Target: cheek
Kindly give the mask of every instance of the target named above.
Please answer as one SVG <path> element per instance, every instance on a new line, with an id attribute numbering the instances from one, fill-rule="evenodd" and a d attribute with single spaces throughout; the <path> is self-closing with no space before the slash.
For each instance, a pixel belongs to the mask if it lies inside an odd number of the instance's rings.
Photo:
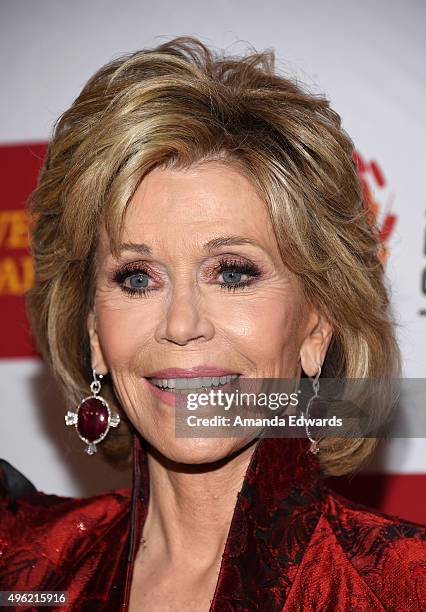
<path id="1" fill-rule="evenodd" d="M 250 353 L 258 356 L 257 361 L 264 359 L 269 360 L 282 353 L 297 349 L 300 327 L 303 315 L 302 303 L 298 294 L 272 288 L 271 290 L 262 292 L 261 296 L 255 295 L 232 299 L 232 308 L 227 305 L 223 304 L 221 313 L 218 307 L 217 327 L 226 329 L 230 337 L 240 344 L 245 346 Z"/>
<path id="2" fill-rule="evenodd" d="M 143 311 L 137 303 L 129 303 L 125 304 L 121 302 L 119 307 L 114 300 L 97 300 L 96 312 L 98 335 L 104 357 L 110 368 L 117 370 L 124 367 L 131 368 L 132 364 L 136 366 L 139 361 L 143 361 L 144 356 L 152 342 L 153 331 L 152 324 L 153 319 L 147 311 Z"/>
<path id="3" fill-rule="evenodd" d="M 299 330 L 303 314 L 301 295 L 289 285 L 277 284 L 259 291 L 246 291 L 239 294 L 207 296 L 201 307 L 202 313 L 213 323 L 214 335 L 210 341 L 217 355 L 223 349 L 230 357 L 233 353 L 246 357 L 261 370 L 262 362 L 266 366 L 285 360 L 291 363 L 298 350 Z M 96 312 L 98 333 L 103 355 L 110 369 L 137 373 L 149 363 L 158 348 L 155 340 L 157 327 L 163 323 L 164 309 L 161 301 L 148 298 L 137 298 L 124 302 L 121 296 L 117 297 L 99 292 L 96 302 Z"/>

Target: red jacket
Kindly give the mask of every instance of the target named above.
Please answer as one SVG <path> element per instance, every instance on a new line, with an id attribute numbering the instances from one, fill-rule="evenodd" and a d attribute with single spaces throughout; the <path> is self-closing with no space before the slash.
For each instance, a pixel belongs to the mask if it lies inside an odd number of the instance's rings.
<path id="1" fill-rule="evenodd" d="M 265 439 L 258 441 L 237 500 L 210 611 L 354 612 L 381 611 L 410 612 L 426 610 L 426 527 L 372 510 L 352 502 L 333 492 L 323 483 L 318 457 L 309 452 L 309 442 L 305 439 Z M 86 499 L 65 498 L 37 492 L 13 499 L 4 484 L 0 506 L 0 590 L 52 590 L 68 592 L 68 604 L 54 609 L 86 612 L 127 610 L 132 568 L 148 506 L 149 479 L 146 452 L 138 437 L 134 439 L 133 491 L 120 490 Z M 18 610 L 39 610 L 30 606 Z"/>

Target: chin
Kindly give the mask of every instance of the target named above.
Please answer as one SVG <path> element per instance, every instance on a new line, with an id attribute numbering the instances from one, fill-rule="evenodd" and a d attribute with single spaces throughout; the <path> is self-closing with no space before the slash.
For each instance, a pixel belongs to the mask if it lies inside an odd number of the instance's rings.
<path id="1" fill-rule="evenodd" d="M 226 460 L 250 443 L 250 440 L 243 438 L 182 438 L 173 437 L 173 439 L 168 438 L 154 439 L 142 433 L 145 439 L 149 442 L 154 454 L 167 460 L 175 463 L 191 465 L 204 465 L 219 462 Z"/>

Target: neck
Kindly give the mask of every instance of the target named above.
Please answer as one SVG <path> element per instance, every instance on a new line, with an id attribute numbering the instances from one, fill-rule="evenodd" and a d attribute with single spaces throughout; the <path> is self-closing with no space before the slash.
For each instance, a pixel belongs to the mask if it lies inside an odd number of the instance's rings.
<path id="1" fill-rule="evenodd" d="M 147 552 L 160 556 L 172 564 L 201 567 L 209 567 L 216 564 L 222 555 L 236 503 L 255 445 L 254 441 L 227 459 L 211 464 L 197 465 L 177 464 L 152 451 L 148 453 L 150 489 L 148 513 L 144 524 L 142 548 Z"/>

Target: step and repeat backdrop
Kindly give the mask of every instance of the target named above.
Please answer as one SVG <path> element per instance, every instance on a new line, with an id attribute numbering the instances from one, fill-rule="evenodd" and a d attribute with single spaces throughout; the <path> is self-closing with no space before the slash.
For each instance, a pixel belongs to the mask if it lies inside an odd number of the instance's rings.
<path id="1" fill-rule="evenodd" d="M 35 185 L 54 121 L 68 107 L 92 72 L 119 54 L 157 44 L 178 35 L 195 35 L 209 45 L 242 54 L 251 43 L 256 49 L 275 48 L 279 70 L 304 82 L 313 91 L 326 92 L 355 143 L 355 154 L 366 203 L 373 211 L 381 231 L 382 253 L 391 289 L 405 378 L 426 378 L 426 200 L 424 177 L 426 170 L 424 103 L 426 96 L 425 44 L 426 4 L 414 1 L 323 1 L 265 1 L 260 12 L 258 1 L 178 2 L 139 2 L 85 1 L 65 2 L 6 0 L 0 9 L 2 88 L 0 111 L 0 457 L 15 466 L 42 491 L 67 496 L 83 496 L 130 485 L 130 474 L 109 468 L 98 456 L 88 457 L 83 451 L 83 445 L 64 423 L 65 402 L 34 346 L 24 308 L 24 293 L 32 284 L 33 270 L 28 241 L 28 222 L 23 205 Z M 424 437 L 406 437 L 383 441 L 367 466 L 354 476 L 328 479 L 329 484 L 348 498 L 412 520 L 426 523 L 426 446 Z M 418 409 L 426 410 L 426 396 Z"/>

